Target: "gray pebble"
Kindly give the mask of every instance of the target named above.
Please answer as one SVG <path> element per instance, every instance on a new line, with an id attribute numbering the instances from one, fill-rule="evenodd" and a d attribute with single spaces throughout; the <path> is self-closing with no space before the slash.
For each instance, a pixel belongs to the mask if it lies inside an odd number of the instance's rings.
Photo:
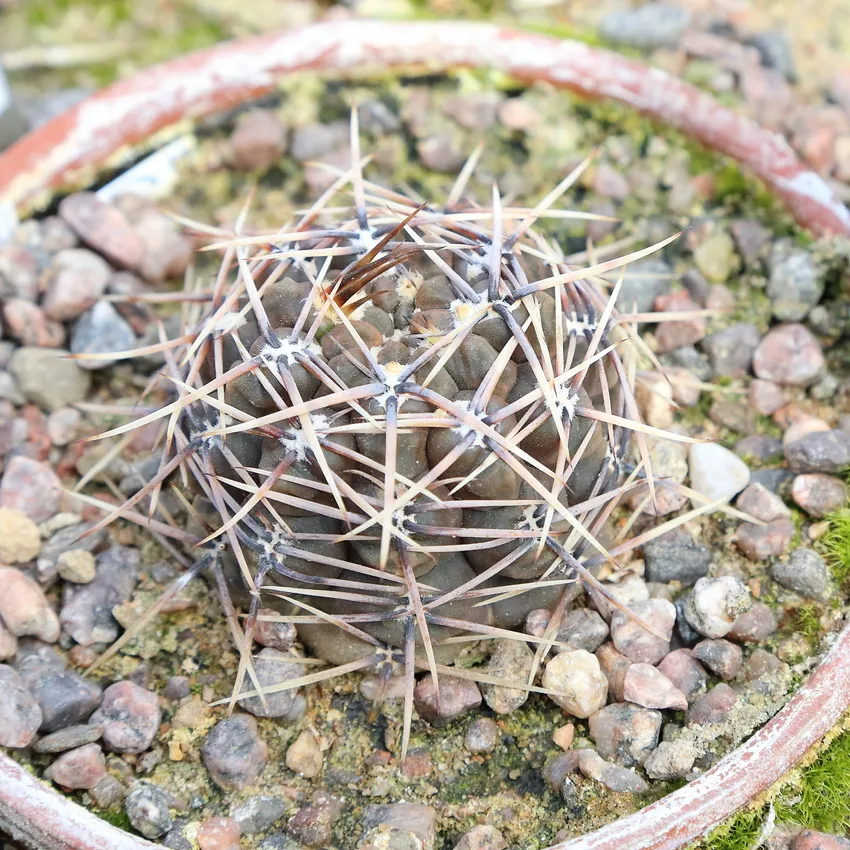
<path id="1" fill-rule="evenodd" d="M 649 581 L 665 583 L 676 580 L 686 586 L 690 586 L 707 574 L 711 559 L 710 553 L 707 547 L 694 541 L 688 532 L 681 530 L 674 530 L 648 543 L 643 546 L 647 577 Z"/>
<path id="2" fill-rule="evenodd" d="M 169 799 L 165 792 L 156 786 L 141 782 L 132 788 L 125 799 L 125 810 L 128 818 L 133 827 L 146 838 L 153 840 L 159 838 L 169 831 L 172 825 L 172 818 L 169 811 Z"/>
<path id="3" fill-rule="evenodd" d="M 799 548 L 791 553 L 787 561 L 778 561 L 772 566 L 771 571 L 773 578 L 782 586 L 804 597 L 826 603 L 830 595 L 830 572 L 828 566 L 822 557 L 815 550 L 808 548 Z"/>
<path id="4" fill-rule="evenodd" d="M 95 742 L 101 738 L 103 731 L 102 726 L 95 724 L 78 724 L 60 730 L 39 739 L 33 746 L 34 751 L 40 753 L 57 753 Z"/>
<path id="5" fill-rule="evenodd" d="M 660 2 L 649 4 L 627 11 L 609 13 L 601 22 L 600 31 L 602 37 L 615 43 L 646 50 L 650 50 L 660 47 L 671 47 L 677 44 L 690 23 L 691 15 L 687 10 L 672 4 Z"/>
<path id="6" fill-rule="evenodd" d="M 264 648 L 254 658 L 255 673 L 262 687 L 272 687 L 299 678 L 303 675 L 303 667 L 290 656 L 270 648 Z M 297 688 L 276 691 L 265 694 L 266 705 L 264 706 L 259 695 L 246 698 L 240 697 L 238 704 L 245 710 L 258 717 L 278 717 L 286 715 L 292 707 L 297 692 Z M 241 691 L 246 692 L 254 690 L 254 683 L 246 674 Z"/>
<path id="7" fill-rule="evenodd" d="M 27 667 L 22 671 L 22 676 L 28 688 L 38 702 L 42 712 L 41 731 L 50 733 L 86 721 L 99 705 L 101 700 L 101 688 L 74 672 L 66 671 L 50 671 L 46 672 Z"/>
<path id="8" fill-rule="evenodd" d="M 788 242 L 778 242 L 774 246 L 770 259 L 770 274 L 767 287 L 767 292 L 774 317 L 781 321 L 798 321 L 804 319 L 821 298 L 824 290 L 824 279 L 817 269 L 812 255 L 805 249 L 792 247 Z"/>
<path id="9" fill-rule="evenodd" d="M 80 317 L 72 328 L 70 349 L 73 354 L 100 354 L 130 350 L 136 347 L 136 337 L 131 326 L 108 301 L 99 301 Z M 98 370 L 106 368 L 114 364 L 113 360 L 94 360 L 82 359 L 75 362 L 82 368 L 89 370 Z"/>
<path id="10" fill-rule="evenodd" d="M 785 454 L 789 467 L 792 471 L 800 473 L 816 472 L 839 473 L 850 467 L 850 435 L 840 430 L 832 430 L 820 432 L 813 432 L 785 446 Z"/>
<path id="11" fill-rule="evenodd" d="M 230 809 L 230 816 L 239 824 L 242 834 L 254 834 L 266 831 L 285 814 L 287 806 L 282 798 L 268 795 L 252 796 Z"/>

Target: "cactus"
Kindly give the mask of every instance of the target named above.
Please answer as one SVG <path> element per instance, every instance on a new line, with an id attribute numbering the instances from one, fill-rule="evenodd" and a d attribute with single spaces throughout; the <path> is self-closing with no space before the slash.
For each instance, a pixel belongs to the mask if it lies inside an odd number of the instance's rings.
<path id="1" fill-rule="evenodd" d="M 616 304 L 622 278 L 613 285 L 601 276 L 659 249 L 672 240 L 585 268 L 572 269 L 538 226 L 550 216 L 593 217 L 553 209 L 590 163 L 584 161 L 532 210 L 503 206 L 495 186 L 489 209 L 462 200 L 476 157 L 469 159 L 444 206 L 422 205 L 363 179 L 355 112 L 352 118 L 352 166 L 298 221 L 273 234 L 243 236 L 241 219 L 232 236 L 207 247 L 224 253 L 207 312 L 178 338 L 144 349 L 162 352 L 177 395 L 169 405 L 101 436 L 117 435 L 153 421 L 168 421 L 160 473 L 97 526 L 119 517 L 149 522 L 133 508 L 145 499 L 153 513 L 163 482 L 180 469 L 193 486 L 182 495 L 191 518 L 187 529 L 156 523 L 159 532 L 202 551 L 198 561 L 100 661 L 113 654 L 157 613 L 167 598 L 203 571 L 213 574 L 242 657 L 233 698 L 267 694 L 354 670 L 404 671 L 407 688 L 403 753 L 407 748 L 415 671 L 476 675 L 449 667 L 466 640 L 498 636 L 537 644 L 535 671 L 555 640 L 559 618 L 581 590 L 622 608 L 591 570 L 639 543 L 627 540 L 606 551 L 609 520 L 623 495 L 639 487 L 655 490 L 646 436 L 689 440 L 643 425 L 633 393 L 639 359 L 653 357 Z M 297 625 L 299 640 L 326 668 L 264 690 L 257 681 L 249 651 L 260 605 Z M 543 638 L 520 632 L 527 613 L 542 607 L 555 612 Z M 351 188 L 355 204 L 348 215 L 322 211 L 339 192 Z M 539 691 L 532 676 L 519 687 Z"/>

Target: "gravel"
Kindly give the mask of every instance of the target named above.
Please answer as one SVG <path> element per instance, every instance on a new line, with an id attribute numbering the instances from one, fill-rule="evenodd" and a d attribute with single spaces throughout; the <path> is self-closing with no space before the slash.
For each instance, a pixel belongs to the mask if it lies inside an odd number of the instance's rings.
<path id="1" fill-rule="evenodd" d="M 644 545 L 643 550 L 646 567 L 646 576 L 649 581 L 667 583 L 673 581 L 677 581 L 686 586 L 691 586 L 700 578 L 707 574 L 711 559 L 711 555 L 707 547 L 694 541 L 691 535 L 683 530 L 674 530 Z"/>
<path id="2" fill-rule="evenodd" d="M 634 663 L 656 664 L 668 653 L 670 646 L 669 642 L 675 620 L 675 609 L 672 603 L 659 599 L 650 599 L 645 601 L 633 603 L 630 607 L 632 613 L 654 630 L 655 634 L 648 631 L 636 622 L 625 612 L 617 610 L 613 615 L 611 623 L 612 640 L 616 649 Z"/>
<path id="3" fill-rule="evenodd" d="M 606 704 L 608 690 L 608 681 L 600 666 L 598 658 L 586 650 L 578 649 L 557 654 L 547 662 L 542 681 L 543 687 L 550 691 L 549 697 L 568 713 L 579 718 L 587 718 Z"/>
<path id="4" fill-rule="evenodd" d="M 314 778 L 322 772 L 323 758 L 320 743 L 311 730 L 304 729 L 287 749 L 285 757 L 285 763 L 288 768 L 303 777 Z"/>
<path id="5" fill-rule="evenodd" d="M 35 752 L 52 754 L 59 753 L 99 741 L 103 732 L 102 726 L 95 724 L 79 724 L 64 728 L 40 738 L 32 747 Z"/>
<path id="6" fill-rule="evenodd" d="M 703 640 L 692 648 L 693 657 L 702 663 L 717 676 L 726 681 L 736 678 L 741 671 L 743 663 L 743 653 L 740 647 L 724 639 Z"/>
<path id="7" fill-rule="evenodd" d="M 430 673 L 417 682 L 414 691 L 414 705 L 420 717 L 429 722 L 432 726 L 439 727 L 445 726 L 458 717 L 480 706 L 482 701 L 481 693 L 475 682 L 446 675 L 439 676 L 439 702 L 433 677 Z"/>
<path id="8" fill-rule="evenodd" d="M 476 754 L 482 754 L 492 752 L 498 744 L 500 735 L 498 726 L 492 719 L 485 717 L 478 717 L 473 720 L 468 727 L 464 739 L 464 745 L 469 752 Z"/>
<path id="9" fill-rule="evenodd" d="M 57 642 L 60 632 L 59 619 L 53 610 L 40 586 L 20 570 L 12 567 L 0 567 L 0 586 L 3 590 L 0 594 L 0 615 L 7 630 L 15 637 L 32 636 L 49 643 Z"/>
<path id="10" fill-rule="evenodd" d="M 686 741 L 677 741 L 669 742 L 665 741 L 661 743 L 650 755 L 644 765 L 646 773 L 651 779 L 662 780 L 670 780 L 683 778 L 692 770 L 697 754 L 696 750 L 693 745 Z"/>
<path id="11" fill-rule="evenodd" d="M 58 510 L 61 492 L 61 481 L 49 464 L 43 463 L 23 455 L 16 455 L 7 461 L 0 482 L 0 507 L 20 510 L 36 523 L 51 518 Z"/>
<path id="12" fill-rule="evenodd" d="M 18 387 L 27 400 L 48 412 L 83 401 L 88 394 L 90 386 L 90 376 L 75 361 L 63 358 L 70 352 L 59 349 L 50 349 L 25 346 L 16 350 L 12 357 L 9 369 Z"/>
<path id="13" fill-rule="evenodd" d="M 748 373 L 761 338 L 759 331 L 754 325 L 747 323 L 739 323 L 705 337 L 701 344 L 709 359 L 713 373 L 718 376 L 731 377 L 742 377 Z"/>
<path id="14" fill-rule="evenodd" d="M 778 241 L 774 246 L 769 260 L 770 272 L 767 288 L 767 294 L 770 299 L 773 316 L 780 321 L 799 321 L 805 318 L 809 312 L 821 299 L 824 289 L 824 281 L 816 266 L 813 258 L 809 251 L 799 248 L 794 248 L 788 241 Z"/>
<path id="15" fill-rule="evenodd" d="M 728 502 L 746 487 L 750 479 L 749 466 L 732 452 L 716 443 L 697 443 L 690 446 L 689 454 L 690 483 L 692 488 L 711 502 L 718 501 Z M 694 507 L 700 507 L 703 503 L 692 499 Z"/>
<path id="16" fill-rule="evenodd" d="M 271 826 L 283 817 L 287 809 L 287 805 L 282 797 L 268 795 L 259 795 L 250 797 L 230 808 L 230 815 L 238 824 L 243 834 L 255 834 L 267 831 Z"/>
<path id="17" fill-rule="evenodd" d="M 785 446 L 785 454 L 790 470 L 799 473 L 839 473 L 850 467 L 850 435 L 840 430 L 830 430 L 811 433 Z"/>
<path id="18" fill-rule="evenodd" d="M 21 748 L 29 746 L 35 737 L 42 721 L 41 709 L 16 670 L 6 664 L 0 664 L 0 746 L 12 748 Z"/>
<path id="19" fill-rule="evenodd" d="M 215 784 L 226 790 L 240 790 L 255 783 L 265 768 L 268 754 L 268 749 L 264 741 L 258 737 L 257 723 L 252 716 L 237 714 L 218 723 L 211 729 L 201 749 L 201 756 L 204 764 Z"/>
<path id="20" fill-rule="evenodd" d="M 771 569 L 771 574 L 778 584 L 804 597 L 822 602 L 828 601 L 831 593 L 830 571 L 825 561 L 815 550 L 808 548 L 800 548 L 793 551 L 787 560 L 774 563 Z"/>
<path id="21" fill-rule="evenodd" d="M 299 678 L 303 675 L 303 666 L 294 660 L 294 656 L 286 655 L 275 649 L 265 648 L 254 657 L 254 667 L 257 678 L 263 687 L 272 687 Z M 265 694 L 266 705 L 264 705 L 259 695 L 239 698 L 238 703 L 243 709 L 258 717 L 283 717 L 292 709 L 298 688 L 275 691 Z M 254 691 L 254 681 L 246 674 L 242 687 L 242 692 Z"/>
<path id="22" fill-rule="evenodd" d="M 527 644 L 515 640 L 501 639 L 495 642 L 495 648 L 486 665 L 485 672 L 489 676 L 515 683 L 525 683 L 532 668 L 534 656 Z M 486 684 L 481 687 L 484 700 L 491 709 L 498 714 L 507 714 L 520 708 L 528 699 L 528 690 L 522 689 Z"/>
<path id="23" fill-rule="evenodd" d="M 157 786 L 145 783 L 141 783 L 134 786 L 128 793 L 124 803 L 127 816 L 132 826 L 146 838 L 153 840 L 157 839 L 164 835 L 172 827 L 172 818 L 169 811 L 169 799 L 165 792 Z"/>
<path id="24" fill-rule="evenodd" d="M 41 539 L 37 525 L 27 516 L 23 513 L 14 509 L 0 508 L 0 561 L 7 564 L 25 563 L 33 560 L 38 556 L 41 550 Z"/>
<path id="25" fill-rule="evenodd" d="M 805 326 L 798 324 L 778 325 L 768 332 L 758 345 L 753 356 L 753 368 L 758 378 L 772 381 L 783 386 L 809 386 L 819 378 L 824 368 L 824 359 L 820 343 Z"/>
<path id="26" fill-rule="evenodd" d="M 643 764 L 658 742 L 661 730 L 662 716 L 659 711 L 651 710 L 627 703 L 620 702 L 605 706 L 589 717 L 588 724 L 590 736 L 602 757 L 628 767 Z"/>
<path id="27" fill-rule="evenodd" d="M 718 723 L 722 722 L 737 701 L 737 694 L 727 685 L 722 683 L 715 686 L 704 696 L 695 702 L 688 712 L 687 717 L 687 723 L 700 726 Z"/>
<path id="28" fill-rule="evenodd" d="M 72 790 L 91 790 L 106 774 L 106 764 L 104 755 L 99 745 L 95 743 L 88 743 L 78 748 L 62 753 L 48 768 L 45 772 L 45 777 L 64 788 Z"/>
<path id="29" fill-rule="evenodd" d="M 710 638 L 724 637 L 731 628 L 735 620 L 749 609 L 752 603 L 749 591 L 740 579 L 727 576 L 716 578 L 703 578 L 698 581 L 685 606 L 685 616 L 692 627 L 701 634 Z"/>
<path id="30" fill-rule="evenodd" d="M 691 17 L 688 11 L 676 5 L 658 2 L 630 10 L 609 13 L 601 22 L 600 33 L 606 40 L 638 49 L 650 50 L 660 47 L 671 47 L 677 44 L 690 23 Z"/>
<path id="31" fill-rule="evenodd" d="M 694 655 L 692 649 L 681 648 L 675 650 L 667 655 L 658 666 L 658 670 L 671 681 L 674 686 L 684 694 L 689 703 L 705 690 L 708 680 L 706 672 Z"/>
<path id="32" fill-rule="evenodd" d="M 82 315 L 74 325 L 71 332 L 70 351 L 76 355 L 98 355 L 131 350 L 136 347 L 136 336 L 131 326 L 108 301 L 98 301 L 94 306 Z M 93 371 L 105 369 L 117 362 L 110 359 L 88 359 L 84 357 L 76 361 L 80 368 Z"/>
<path id="33" fill-rule="evenodd" d="M 150 747 L 158 730 L 161 719 L 161 712 L 156 694 L 129 681 L 125 680 L 111 685 L 104 691 L 101 707 L 92 718 L 93 722 L 103 725 L 103 738 L 106 748 L 115 752 L 128 753 L 141 753 Z"/>
<path id="34" fill-rule="evenodd" d="M 50 733 L 85 722 L 97 708 L 101 701 L 101 687 L 72 671 L 46 669 L 40 665 L 22 665 L 21 675 L 32 695 L 38 702 L 42 712 L 42 720 L 40 731 Z"/>
<path id="35" fill-rule="evenodd" d="M 624 682 L 624 697 L 626 701 L 651 709 L 687 709 L 688 703 L 686 695 L 675 687 L 671 681 L 655 667 L 649 664 L 641 663 L 631 664 L 626 672 Z"/>
<path id="36" fill-rule="evenodd" d="M 798 506 L 811 516 L 821 518 L 845 505 L 848 499 L 848 489 L 846 484 L 839 478 L 823 473 L 809 473 L 798 475 L 794 478 L 791 491 L 791 497 Z"/>

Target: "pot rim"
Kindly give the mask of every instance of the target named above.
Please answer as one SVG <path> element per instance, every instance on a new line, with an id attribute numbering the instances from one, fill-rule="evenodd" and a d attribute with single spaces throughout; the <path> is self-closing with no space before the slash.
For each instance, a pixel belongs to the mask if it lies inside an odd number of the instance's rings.
<path id="1" fill-rule="evenodd" d="M 303 29 L 233 41 L 150 68 L 104 89 L 30 134 L 0 155 L 0 201 L 24 212 L 46 193 L 83 176 L 169 126 L 230 108 L 272 91 L 280 77 L 303 70 L 324 71 L 340 75 L 416 67 L 436 71 L 465 67 L 497 69 L 526 82 L 545 81 L 588 97 L 614 99 L 678 129 L 712 149 L 730 156 L 760 177 L 785 204 L 798 223 L 818 234 L 850 233 L 850 214 L 821 177 L 801 163 L 784 138 L 719 104 L 713 97 L 661 70 L 586 44 L 502 28 L 488 23 L 347 21 L 312 25 Z M 850 705 L 850 625 L 842 631 L 824 660 L 788 704 L 750 739 L 693 782 L 640 811 L 589 834 L 557 844 L 550 850 L 674 850 L 701 836 L 781 778 L 833 726 Z M 122 850 L 143 850 L 156 846 L 113 827 L 33 777 L 5 754 L 0 753 L 0 824 L 35 848 L 90 850 L 107 846 Z"/>

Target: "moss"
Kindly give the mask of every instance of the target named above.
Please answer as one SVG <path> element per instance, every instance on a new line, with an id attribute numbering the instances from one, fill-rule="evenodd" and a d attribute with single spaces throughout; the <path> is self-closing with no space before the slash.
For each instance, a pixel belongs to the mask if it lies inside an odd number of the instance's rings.
<path id="1" fill-rule="evenodd" d="M 694 850 L 747 850 L 751 850 L 762 829 L 763 816 L 760 811 L 744 811 L 737 814 L 730 820 L 716 828 L 704 841 L 694 846 Z"/>
<path id="2" fill-rule="evenodd" d="M 808 640 L 811 644 L 815 644 L 819 639 L 822 633 L 821 614 L 820 606 L 812 602 L 808 602 L 798 607 L 792 614 L 790 619 L 790 623 L 793 632 L 800 634 Z"/>
<path id="3" fill-rule="evenodd" d="M 850 733 L 844 733 L 835 740 L 814 762 L 804 773 L 800 789 L 787 803 L 781 798 L 776 802 L 777 820 L 798 823 L 806 827 L 833 833 L 846 833 L 850 827 Z"/>
<path id="4" fill-rule="evenodd" d="M 93 813 L 109 824 L 125 831 L 132 831 L 132 826 L 126 813 L 123 808 L 118 810 L 104 810 L 92 809 Z"/>
<path id="5" fill-rule="evenodd" d="M 829 530 L 821 542 L 821 550 L 825 557 L 831 570 L 833 578 L 838 585 L 845 587 L 850 583 L 850 508 L 843 508 L 827 515 L 830 526 Z"/>

